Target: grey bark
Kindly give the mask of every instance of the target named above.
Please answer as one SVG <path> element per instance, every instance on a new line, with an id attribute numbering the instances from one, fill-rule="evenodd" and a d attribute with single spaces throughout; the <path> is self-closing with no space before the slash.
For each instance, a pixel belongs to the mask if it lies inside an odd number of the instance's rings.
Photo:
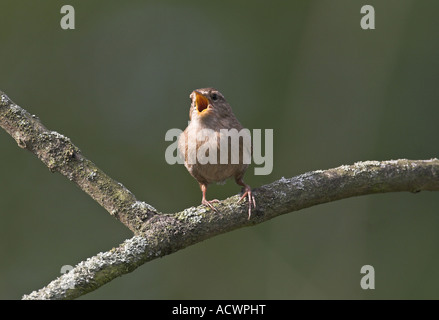
<path id="1" fill-rule="evenodd" d="M 254 190 L 258 206 L 253 212 L 250 220 L 247 219 L 247 202 L 236 203 L 240 195 L 232 196 L 216 205 L 217 213 L 203 206 L 192 207 L 176 213 L 161 213 L 145 202 L 137 200 L 129 190 L 103 172 L 93 163 L 84 157 L 79 149 L 66 137 L 43 126 L 40 120 L 12 102 L 4 93 L 0 91 L 0 124 L 17 142 L 19 146 L 32 152 L 53 172 L 58 172 L 65 176 L 93 198 L 113 216 L 133 231 L 134 237 L 127 240 L 118 247 L 97 255 L 80 263 L 70 272 L 59 277 L 43 288 L 23 297 L 23 299 L 72 299 L 94 290 L 117 277 L 130 272 L 146 262 L 169 254 L 206 239 L 238 228 L 255 225 L 283 214 L 312 206 L 355 196 L 378 193 L 406 191 L 415 193 L 421 191 L 439 191 L 439 159 L 411 160 L 404 159 L 385 161 L 365 161 L 326 170 L 318 170 L 287 179 L 283 178 Z"/>

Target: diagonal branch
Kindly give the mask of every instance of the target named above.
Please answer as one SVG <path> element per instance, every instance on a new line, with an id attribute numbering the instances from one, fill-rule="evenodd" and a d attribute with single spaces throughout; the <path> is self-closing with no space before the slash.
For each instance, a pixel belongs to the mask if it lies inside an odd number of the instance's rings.
<path id="1" fill-rule="evenodd" d="M 28 150 L 33 153 L 48 167 L 51 172 L 58 172 L 77 184 L 82 190 L 88 194 L 111 214 L 136 233 L 140 227 L 142 221 L 157 213 L 153 207 L 139 203 L 133 194 L 122 185 L 108 176 L 93 163 L 84 157 L 79 149 L 66 137 L 57 132 L 48 130 L 35 115 L 32 115 L 11 101 L 6 94 L 0 91 L 0 126 L 14 138 L 20 147 Z"/>
<path id="2" fill-rule="evenodd" d="M 137 200 L 133 194 L 122 185 L 109 177 L 82 155 L 80 151 L 69 139 L 58 133 L 45 128 L 37 118 L 15 104 L 0 90 L 0 124 L 17 142 L 19 146 L 32 152 L 54 172 L 59 172 L 75 183 L 109 212 L 134 232 L 135 236 L 109 251 L 99 254 L 80 263 L 68 273 L 61 276 L 42 289 L 25 296 L 24 299 L 72 299 L 94 290 L 117 277 L 130 272 L 146 262 L 169 254 L 213 236 L 243 227 L 258 224 L 283 214 L 320 204 L 360 195 L 402 191 L 417 192 L 426 190 L 431 191 L 439 191 L 439 159 L 415 160 L 366 161 L 327 170 L 318 170 L 287 179 L 284 178 L 254 190 L 258 201 L 258 207 L 251 219 L 247 221 L 246 204 L 237 204 L 238 194 L 221 202 L 217 207 L 219 214 L 211 211 L 202 206 L 189 208 L 173 214 L 162 214 L 148 204 Z"/>

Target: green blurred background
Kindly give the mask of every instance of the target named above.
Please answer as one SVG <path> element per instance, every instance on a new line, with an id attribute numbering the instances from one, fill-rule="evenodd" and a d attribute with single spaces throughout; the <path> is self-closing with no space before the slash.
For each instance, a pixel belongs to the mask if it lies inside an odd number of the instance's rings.
<path id="1" fill-rule="evenodd" d="M 189 94 L 193 89 L 209 86 L 217 87 L 226 97 L 243 125 L 249 128 L 274 129 L 274 170 L 270 176 L 254 176 L 252 167 L 246 174 L 246 181 L 254 187 L 317 169 L 325 169 L 364 160 L 423 159 L 438 157 L 439 115 L 439 2 L 431 0 L 358 1 L 350 0 L 318 1 L 223 1 L 209 4 L 205 1 L 68 1 L 0 0 L 0 88 L 15 102 L 40 118 L 47 127 L 70 137 L 86 156 L 112 177 L 121 182 L 138 197 L 164 212 L 174 212 L 200 203 L 201 193 L 197 184 L 183 166 L 166 164 L 164 154 L 169 143 L 163 139 L 168 128 L 185 128 L 188 120 Z M 439 193 L 421 192 L 364 196 L 318 206 L 280 217 L 255 227 L 240 229 L 208 240 L 147 264 L 83 297 L 81 299 L 309 299 L 399 299 L 439 298 Z M 63 265 L 73 265 L 101 251 L 107 251 L 133 235 L 72 183 L 58 174 L 53 174 L 32 154 L 19 148 L 9 135 L 0 129 L 0 299 L 16 299 L 45 285 L 58 276 Z M 360 29 L 360 8 L 366 4 L 374 5 L 376 13 L 376 30 Z M 76 30 L 62 30 L 60 9 L 63 4 L 73 5 L 76 11 Z M 231 180 L 225 186 L 210 186 L 207 197 L 222 199 L 240 192 L 238 186 Z M 376 290 L 362 290 L 360 268 L 366 264 L 374 266 L 376 274 Z"/>

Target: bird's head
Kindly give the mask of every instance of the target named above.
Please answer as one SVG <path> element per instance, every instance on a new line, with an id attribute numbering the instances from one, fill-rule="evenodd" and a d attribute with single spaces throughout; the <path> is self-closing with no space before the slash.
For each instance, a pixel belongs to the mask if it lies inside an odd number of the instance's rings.
<path id="1" fill-rule="evenodd" d="M 217 90 L 213 88 L 201 88 L 193 91 L 190 95 L 191 102 L 190 117 L 191 120 L 204 120 L 204 121 L 216 119 L 221 120 L 219 119 L 225 118 L 233 114 L 230 106 L 221 93 Z"/>

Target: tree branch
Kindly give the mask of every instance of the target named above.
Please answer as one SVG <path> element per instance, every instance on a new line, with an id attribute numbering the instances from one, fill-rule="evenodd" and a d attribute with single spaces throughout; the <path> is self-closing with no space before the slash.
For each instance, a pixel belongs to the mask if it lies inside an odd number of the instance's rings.
<path id="1" fill-rule="evenodd" d="M 327 170 L 318 170 L 287 179 L 284 178 L 254 190 L 258 205 L 250 220 L 247 220 L 246 203 L 237 203 L 238 195 L 233 196 L 216 205 L 219 214 L 202 206 L 189 208 L 177 213 L 167 214 L 161 213 L 145 202 L 138 201 L 132 193 L 121 184 L 113 180 L 82 155 L 79 149 L 66 137 L 56 132 L 47 130 L 37 118 L 15 104 L 0 90 L 0 124 L 17 142 L 19 146 L 32 152 L 53 172 L 59 172 L 75 183 L 109 212 L 134 232 L 135 236 L 127 240 L 118 247 L 81 262 L 70 272 L 59 277 L 44 288 L 23 297 L 25 299 L 72 299 L 94 290 L 117 277 L 130 272 L 146 262 L 169 254 L 213 236 L 243 227 L 258 224 L 283 214 L 312 206 L 355 196 L 378 193 L 402 191 L 417 192 L 426 190 L 431 191 L 439 191 L 439 159 L 415 160 L 366 161 Z"/>

